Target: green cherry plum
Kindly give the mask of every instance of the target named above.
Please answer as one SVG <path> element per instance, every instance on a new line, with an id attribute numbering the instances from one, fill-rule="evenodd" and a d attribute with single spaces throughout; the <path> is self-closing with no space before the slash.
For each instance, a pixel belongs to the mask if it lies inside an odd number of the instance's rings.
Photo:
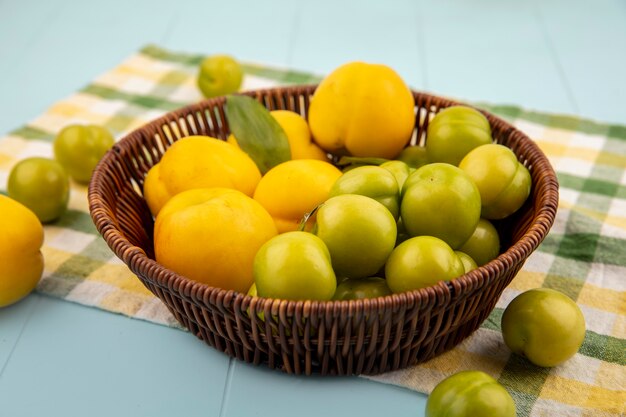
<path id="1" fill-rule="evenodd" d="M 391 291 L 388 287 L 385 279 L 378 277 L 366 277 L 368 278 L 352 279 L 348 279 L 343 281 L 338 285 L 332 300 L 351 300 L 373 298 L 390 295 Z"/>
<path id="2" fill-rule="evenodd" d="M 500 251 L 500 241 L 498 233 L 496 229 L 491 222 L 485 219 L 480 219 L 471 237 L 458 249 L 467 254 L 475 261 L 478 266 L 484 265 L 498 256 Z"/>
<path id="3" fill-rule="evenodd" d="M 399 190 L 401 190 L 404 183 L 406 179 L 411 174 L 411 169 L 408 164 L 402 161 L 398 160 L 391 160 L 381 164 L 380 167 L 385 169 L 392 173 L 396 180 L 397 181 Z"/>
<path id="4" fill-rule="evenodd" d="M 480 371 L 463 371 L 452 375 L 438 383 L 429 395 L 426 406 L 426 417 L 516 417 L 516 410 L 514 400 L 505 388 L 489 375 Z"/>
<path id="5" fill-rule="evenodd" d="M 396 159 L 404 162 L 411 168 L 417 169 L 429 163 L 425 147 L 418 145 L 411 145 L 403 149 Z"/>
<path id="6" fill-rule="evenodd" d="M 501 321 L 502 334 L 506 344 L 514 353 L 524 356 L 531 362 L 538 366 L 545 367 L 553 367 L 565 361 L 571 357 L 578 351 L 584 340 L 586 328 L 584 316 L 576 303 L 566 295 L 556 290 L 545 288 L 536 288 L 524 292 L 513 299 L 505 309 Z"/>
<path id="7" fill-rule="evenodd" d="M 83 125 L 73 124 L 65 127 L 59 132 L 55 138 L 53 146 L 55 159 L 60 163 L 67 172 L 71 178 L 80 183 L 85 184 L 89 183 L 93 171 L 101 159 L 105 154 L 114 144 L 114 138 L 106 128 L 96 125 Z"/>
<path id="8" fill-rule="evenodd" d="M 8 196 L 21 203 L 33 211 L 42 223 L 46 223 L 56 220 L 66 211 L 70 193 L 69 178 L 62 166 L 56 160 L 40 157 L 30 157 L 19 162 L 11 169 L 8 180 L 7 187 Z"/>
<path id="9" fill-rule="evenodd" d="M 324 242 L 328 248 L 334 269 L 337 275 L 350 278 L 362 278 L 375 275 L 383 266 L 395 245 L 397 233 L 396 221 L 388 209 L 383 205 L 370 197 L 354 194 L 345 194 L 332 197 L 322 204 L 317 211 L 316 217 L 315 232 Z"/>
<path id="10" fill-rule="evenodd" d="M 474 269 L 478 267 L 476 262 L 472 259 L 472 257 L 465 253 L 461 251 L 455 251 L 455 252 L 462 262 L 464 267 L 464 272 L 467 273 Z"/>
<path id="11" fill-rule="evenodd" d="M 389 257 L 385 266 L 385 272 L 387 283 L 392 292 L 397 293 L 423 288 L 434 285 L 440 281 L 448 281 L 464 274 L 465 270 L 462 261 L 449 245 L 440 239 L 430 236 L 418 236 L 404 241 L 395 248 Z"/>
<path id="12" fill-rule="evenodd" d="M 390 171 L 379 166 L 368 165 L 354 168 L 342 174 L 333 185 L 329 193 L 330 197 L 347 194 L 357 194 L 372 198 L 385 206 L 396 219 L 399 217 L 399 189 L 397 179 Z"/>
<path id="13" fill-rule="evenodd" d="M 218 54 L 209 56 L 202 60 L 197 78 L 197 84 L 204 97 L 209 98 L 220 96 L 237 92 L 241 86 L 244 74 L 242 67 L 236 59 L 228 55 Z"/>
<path id="14" fill-rule="evenodd" d="M 434 116 L 427 128 L 426 152 L 429 162 L 442 162 L 457 165 L 467 153 L 478 146 L 491 143 L 492 139 L 490 125 L 486 117 L 478 111 L 470 107 L 464 106 L 452 106 L 442 110 Z"/>
<path id="15" fill-rule="evenodd" d="M 518 210 L 529 196 L 531 187 L 531 177 L 527 168 L 519 162 L 511 149 L 499 144 L 489 144 L 475 148 L 464 157 L 459 166 L 476 184 L 480 192 L 482 208 L 481 217 L 488 219 L 503 219 Z"/>
<path id="16" fill-rule="evenodd" d="M 322 240 L 311 233 L 299 231 L 294 231 L 278 235 L 269 240 L 260 248 L 255 257 L 253 267 L 256 295 L 263 297 L 292 300 L 329 300 L 333 297 L 336 287 L 336 277 L 332 268 L 329 251 Z"/>
<path id="17" fill-rule="evenodd" d="M 405 228 L 409 235 L 414 236 L 426 235 L 438 237 L 450 245 L 453 249 L 457 249 L 472 235 L 480 218 L 481 205 L 479 192 L 476 186 L 467 174 L 453 165 L 442 163 L 433 163 L 424 166 L 413 172 L 407 179 L 402 190 L 401 209 L 401 217 Z"/>

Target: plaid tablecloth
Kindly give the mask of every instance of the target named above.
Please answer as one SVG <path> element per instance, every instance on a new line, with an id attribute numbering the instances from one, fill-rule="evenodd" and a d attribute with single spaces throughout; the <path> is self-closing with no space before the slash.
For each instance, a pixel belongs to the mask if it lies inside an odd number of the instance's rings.
<path id="1" fill-rule="evenodd" d="M 510 106 L 480 106 L 508 119 L 537 142 L 557 171 L 560 183 L 560 206 L 555 225 L 546 239 L 504 293 L 490 317 L 475 334 L 453 350 L 424 364 L 371 379 L 427 393 L 444 377 L 465 369 L 483 370 L 495 377 L 509 390 L 517 404 L 519 416 L 625 416 L 626 409 L 626 126 L 608 125 L 577 118 L 533 112 Z M 202 99 L 195 85 L 195 73 L 202 56 L 176 53 L 153 46 L 147 46 L 73 95 L 56 103 L 40 116 L 0 139 L 0 192 L 5 192 L 8 173 L 17 161 L 30 156 L 52 157 L 52 139 L 62 127 L 71 123 L 93 123 L 108 127 L 117 138 L 166 112 Z M 166 309 L 113 254 L 94 227 L 88 213 L 87 188 L 73 183 L 68 213 L 58 221 L 45 227 L 45 272 L 37 290 L 42 293 L 136 318 L 176 327 L 177 323 Z M 534 287 L 556 288 L 577 301 L 586 318 L 587 330 L 585 341 L 578 354 L 564 364 L 551 369 L 538 368 L 511 354 L 503 343 L 500 331 L 500 318 L 508 302 L 521 292 Z M 291 70 L 246 64 L 244 89 L 317 82 L 321 77 Z"/>

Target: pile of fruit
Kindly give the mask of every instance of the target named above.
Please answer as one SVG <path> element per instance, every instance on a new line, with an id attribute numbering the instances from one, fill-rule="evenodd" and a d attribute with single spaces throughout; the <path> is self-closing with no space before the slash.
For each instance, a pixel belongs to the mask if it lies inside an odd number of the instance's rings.
<path id="1" fill-rule="evenodd" d="M 307 119 L 289 110 L 269 111 L 247 96 L 228 96 L 225 110 L 232 133 L 227 142 L 206 136 L 186 137 L 173 144 L 147 174 L 143 193 L 155 219 L 154 240 L 156 261 L 191 279 L 217 287 L 272 298 L 292 300 L 342 300 L 381 296 L 425 287 L 460 276 L 498 256 L 501 248 L 498 233 L 490 220 L 505 218 L 520 209 L 530 193 L 531 176 L 509 148 L 493 143 L 490 124 L 484 115 L 471 107 L 455 106 L 441 110 L 429 122 L 425 146 L 409 145 L 414 130 L 415 110 L 413 95 L 400 76 L 387 66 L 352 62 L 338 68 L 324 79 L 312 97 Z"/>

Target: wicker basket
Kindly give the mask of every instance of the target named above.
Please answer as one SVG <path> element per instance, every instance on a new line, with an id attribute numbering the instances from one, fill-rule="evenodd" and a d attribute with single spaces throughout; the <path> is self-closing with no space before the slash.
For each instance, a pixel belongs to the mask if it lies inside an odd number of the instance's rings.
<path id="1" fill-rule="evenodd" d="M 153 220 L 141 192 L 145 175 L 173 142 L 185 136 L 200 134 L 224 139 L 230 134 L 223 109 L 224 97 L 208 100 L 175 111 L 131 133 L 114 146 L 104 157 L 95 171 L 89 189 L 90 212 L 97 228 L 117 256 L 124 261 L 150 291 L 162 300 L 180 323 L 209 345 L 237 359 L 297 374 L 319 373 L 326 375 L 374 374 L 395 370 L 425 361 L 450 349 L 474 332 L 491 312 L 502 292 L 547 234 L 555 218 L 558 200 L 558 181 L 546 157 L 528 137 L 503 120 L 485 112 L 491 124 L 495 141 L 511 148 L 531 173 L 533 186 L 530 196 L 524 207 L 506 221 L 495 223 L 501 237 L 503 253 L 488 264 L 450 282 L 415 291 L 367 300 L 326 302 L 281 300 L 258 298 L 197 283 L 164 268 L 153 259 Z M 315 86 L 296 86 L 246 92 L 271 110 L 288 109 L 306 115 Z M 459 103 L 425 94 L 414 93 L 417 122 L 411 144 L 423 143 L 429 118 L 440 109 Z M 260 312 L 264 313 L 265 321 L 258 317 Z"/>

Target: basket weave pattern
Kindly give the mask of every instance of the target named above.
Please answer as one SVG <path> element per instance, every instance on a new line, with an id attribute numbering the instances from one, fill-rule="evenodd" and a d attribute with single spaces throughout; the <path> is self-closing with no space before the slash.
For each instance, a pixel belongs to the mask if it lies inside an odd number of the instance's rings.
<path id="1" fill-rule="evenodd" d="M 207 135 L 224 139 L 230 134 L 224 111 L 224 97 L 204 101 L 173 112 L 127 135 L 104 157 L 95 171 L 89 189 L 90 213 L 97 228 L 116 255 L 125 262 L 149 290 L 162 300 L 180 323 L 209 345 L 237 359 L 297 374 L 319 373 L 327 375 L 375 374 L 399 369 L 425 361 L 454 347 L 478 328 L 494 308 L 502 292 L 547 234 L 554 220 L 558 202 L 558 181 L 546 157 L 528 137 L 503 120 L 483 111 L 491 123 L 494 140 L 511 148 L 531 173 L 533 187 L 526 205 L 515 215 L 503 222 L 496 222 L 504 252 L 497 259 L 455 280 L 419 290 L 373 299 L 340 302 L 292 301 L 256 298 L 194 282 L 163 267 L 153 260 L 153 220 L 141 192 L 145 175 L 174 141 L 189 135 Z M 297 86 L 247 92 L 271 110 L 288 109 L 306 116 L 315 86 Z M 411 144 L 424 143 L 429 118 L 440 109 L 459 103 L 426 94 L 414 93 L 416 107 L 416 126 Z"/>

